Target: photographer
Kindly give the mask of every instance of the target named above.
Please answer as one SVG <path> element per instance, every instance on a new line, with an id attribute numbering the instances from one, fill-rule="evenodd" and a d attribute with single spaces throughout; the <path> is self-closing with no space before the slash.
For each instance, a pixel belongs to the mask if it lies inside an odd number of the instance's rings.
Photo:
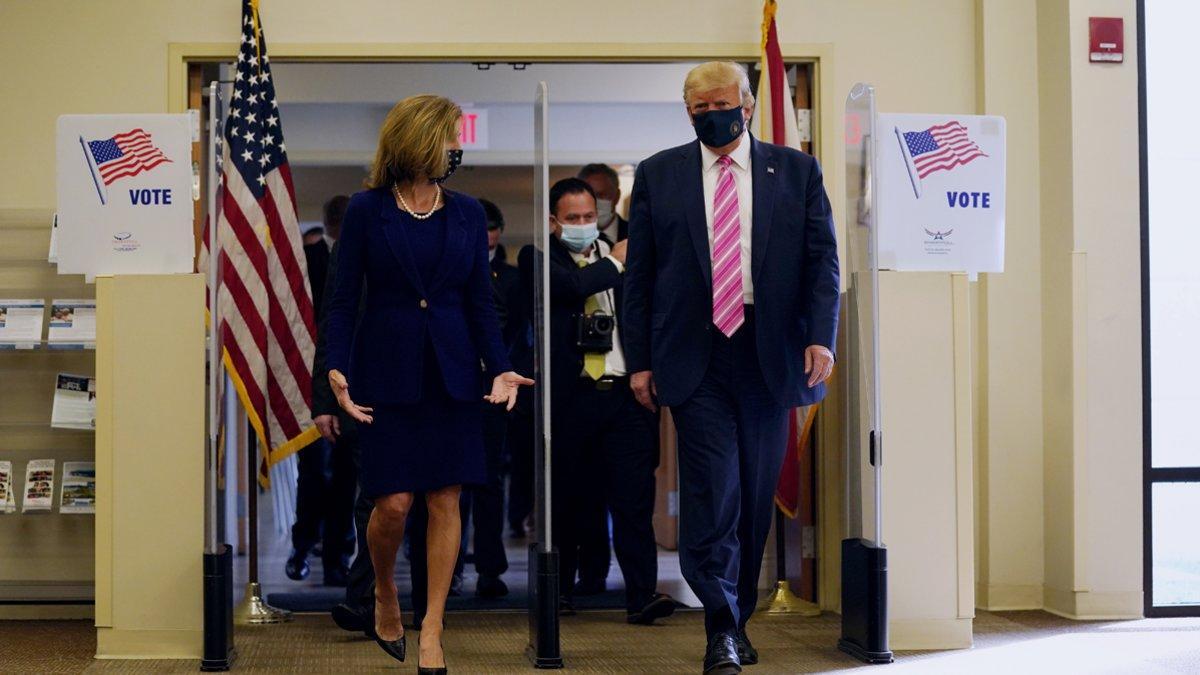
<path id="1" fill-rule="evenodd" d="M 578 562 L 579 534 L 607 502 L 613 518 L 614 550 L 625 580 L 627 617 L 630 623 L 650 623 L 673 612 L 676 603 L 668 596 L 656 594 L 657 552 L 652 523 L 655 492 L 654 471 L 658 462 L 655 416 L 637 403 L 630 390 L 621 342 L 620 304 L 626 242 L 611 245 L 598 238 L 596 199 L 591 186 L 578 178 L 559 180 L 549 191 L 550 224 L 554 232 L 549 251 L 550 353 L 551 368 L 553 476 L 552 534 L 560 555 L 560 586 L 565 610 L 570 611 Z M 524 287 L 532 289 L 535 250 L 527 246 L 518 257 Z"/>

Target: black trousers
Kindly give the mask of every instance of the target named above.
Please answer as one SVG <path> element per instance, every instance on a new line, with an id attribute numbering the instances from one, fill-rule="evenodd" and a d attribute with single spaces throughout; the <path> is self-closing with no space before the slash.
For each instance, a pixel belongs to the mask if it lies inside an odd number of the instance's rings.
<path id="1" fill-rule="evenodd" d="M 712 354 L 702 382 L 687 401 L 671 409 L 677 431 L 680 480 L 680 559 L 683 576 L 705 607 L 707 634 L 744 627 L 756 607 L 760 566 L 773 515 L 773 499 L 785 450 L 789 411 L 777 403 L 763 379 L 756 351 L 753 313 L 748 311 L 746 323 L 729 339 L 713 328 Z"/>
<path id="2" fill-rule="evenodd" d="M 480 576 L 499 576 L 508 570 L 508 562 L 503 540 L 505 490 L 504 483 L 505 451 L 508 422 L 508 414 L 502 406 L 485 405 L 483 419 L 484 430 L 483 434 L 487 466 L 487 483 L 470 487 L 465 493 L 470 505 L 469 513 L 472 523 L 474 567 Z"/>
<path id="3" fill-rule="evenodd" d="M 374 606 L 374 584 L 375 578 L 367 538 L 367 528 L 374 503 L 359 489 L 353 504 L 353 517 L 357 546 L 357 550 L 350 568 L 346 593 L 346 604 L 355 609 L 365 609 Z M 337 440 L 333 451 L 335 455 L 350 456 L 357 477 L 360 467 L 360 456 L 357 432 L 352 424 L 341 424 L 342 433 Z"/>
<path id="4" fill-rule="evenodd" d="M 534 439 L 534 424 L 532 412 L 521 405 L 509 415 L 507 434 L 507 449 L 510 460 L 508 499 L 508 521 L 510 529 L 515 533 L 524 534 L 524 520 L 533 511 L 534 491 L 534 457 L 533 453 Z"/>
<path id="5" fill-rule="evenodd" d="M 627 610 L 634 611 L 645 605 L 655 592 L 657 581 L 657 551 L 652 522 L 655 492 L 654 471 L 658 463 L 656 417 L 636 403 L 625 377 L 615 381 L 610 389 L 601 389 L 589 378 L 580 378 L 564 396 L 554 396 L 552 439 L 552 538 L 559 551 L 561 594 L 571 597 L 579 562 L 580 536 L 606 502 L 613 519 L 613 547 L 625 581 Z"/>
<path id="6" fill-rule="evenodd" d="M 325 569 L 345 565 L 353 552 L 355 540 L 353 529 L 353 507 L 357 482 L 357 473 L 353 458 L 347 453 L 332 452 L 329 442 L 322 438 L 299 450 L 296 519 L 292 529 L 292 546 L 299 554 L 306 555 L 318 541 L 322 541 L 322 560 Z"/>

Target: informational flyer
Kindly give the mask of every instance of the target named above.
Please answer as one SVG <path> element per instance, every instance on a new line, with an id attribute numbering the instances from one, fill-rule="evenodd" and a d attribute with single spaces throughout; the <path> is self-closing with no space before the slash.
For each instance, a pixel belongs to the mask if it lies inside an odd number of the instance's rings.
<path id="1" fill-rule="evenodd" d="M 52 299 L 48 337 L 50 348 L 94 348 L 96 329 L 96 303 L 94 299 Z"/>
<path id="2" fill-rule="evenodd" d="M 45 302 L 40 299 L 0 299 L 0 349 L 31 349 L 36 347 L 41 339 Z"/>
<path id="3" fill-rule="evenodd" d="M 14 513 L 16 504 L 12 488 L 12 465 L 11 461 L 0 461 L 0 513 Z"/>
<path id="4" fill-rule="evenodd" d="M 77 429 L 95 429 L 95 406 L 96 387 L 95 379 L 89 376 L 59 373 L 57 377 L 56 387 L 53 401 L 51 426 L 56 428 Z"/>
<path id="5" fill-rule="evenodd" d="M 40 460 L 31 460 L 27 465 L 24 497 L 22 505 L 22 512 L 41 511 L 51 511 L 53 504 L 55 460 L 51 459 L 42 459 Z"/>
<path id="6" fill-rule="evenodd" d="M 62 488 L 60 498 L 60 513 L 95 513 L 96 480 L 94 462 L 64 462 L 62 473 Z"/>

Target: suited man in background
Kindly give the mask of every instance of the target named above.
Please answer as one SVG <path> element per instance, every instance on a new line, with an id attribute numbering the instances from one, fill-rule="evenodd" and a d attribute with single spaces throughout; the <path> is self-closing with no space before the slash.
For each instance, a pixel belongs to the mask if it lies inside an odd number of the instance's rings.
<path id="1" fill-rule="evenodd" d="M 745 68 L 733 62 L 709 62 L 690 70 L 684 84 L 684 101 L 699 140 L 655 154 L 638 166 L 632 195 L 629 254 L 625 285 L 625 345 L 632 390 L 645 407 L 670 406 L 677 429 L 680 470 L 680 558 L 683 575 L 704 605 L 708 644 L 703 665 L 706 673 L 732 673 L 759 660 L 745 629 L 756 604 L 758 575 L 772 515 L 772 500 L 784 451 L 790 409 L 820 401 L 833 366 L 839 295 L 837 249 L 830 207 L 817 161 L 802 152 L 757 141 L 746 130 L 754 102 Z"/>
<path id="2" fill-rule="evenodd" d="M 553 443 L 552 538 L 559 551 L 562 609 L 571 612 L 575 578 L 579 563 L 581 526 L 607 503 L 613 515 L 614 547 L 625 582 L 627 622 L 647 625 L 674 612 L 675 601 L 657 592 L 657 550 L 652 523 L 655 490 L 654 471 L 658 464 L 655 417 L 639 406 L 631 394 L 622 348 L 621 282 L 627 245 L 622 241 L 611 246 L 599 238 L 595 196 L 589 184 L 579 179 L 567 177 L 550 188 L 549 203 L 553 231 L 548 250 L 550 321 L 551 423 Z M 518 255 L 523 283 L 532 290 L 536 251 L 528 245 Z M 526 352 L 516 363 L 531 362 L 532 355 Z"/>
<path id="3" fill-rule="evenodd" d="M 597 220 L 601 236 L 611 244 L 628 239 L 628 222 L 616 212 L 621 196 L 618 173 L 610 166 L 602 163 L 592 163 L 583 166 L 576 176 L 590 185 L 596 195 L 597 207 Z"/>

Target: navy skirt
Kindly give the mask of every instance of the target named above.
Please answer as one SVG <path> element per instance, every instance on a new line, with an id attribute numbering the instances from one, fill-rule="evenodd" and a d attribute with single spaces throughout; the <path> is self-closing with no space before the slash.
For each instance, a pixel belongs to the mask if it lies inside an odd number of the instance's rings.
<path id="1" fill-rule="evenodd" d="M 361 457 L 360 484 L 365 495 L 372 499 L 390 494 L 426 491 L 454 485 L 478 485 L 486 482 L 486 458 L 483 441 L 482 400 L 469 403 L 455 400 L 448 393 L 431 343 L 427 343 L 423 361 L 422 396 L 417 403 L 375 405 L 359 403 L 374 408 L 372 424 L 358 424 Z"/>

